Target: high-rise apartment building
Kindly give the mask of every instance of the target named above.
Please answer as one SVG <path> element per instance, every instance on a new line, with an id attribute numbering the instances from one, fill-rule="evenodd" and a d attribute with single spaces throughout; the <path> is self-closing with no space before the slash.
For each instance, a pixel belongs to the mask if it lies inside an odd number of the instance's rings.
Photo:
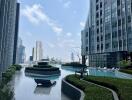
<path id="1" fill-rule="evenodd" d="M 43 49 L 42 42 L 40 41 L 36 41 L 36 45 L 33 49 L 32 53 L 33 59 L 33 61 L 39 61 L 43 59 Z"/>
<path id="2" fill-rule="evenodd" d="M 18 31 L 19 27 L 19 19 L 20 7 L 20 3 L 17 3 L 16 16 L 16 18 L 15 27 L 16 25 L 15 30 L 14 40 L 14 44 L 13 57 L 13 64 L 16 64 L 16 61 L 17 51 L 18 37 L 18 33 L 19 29 Z"/>
<path id="3" fill-rule="evenodd" d="M 1 73 L 5 71 L 13 62 L 13 56 L 14 42 L 15 30 L 16 26 L 15 24 L 17 20 L 16 19 L 18 11 L 17 8 L 17 1 L 15 0 L 0 0 L 0 76 L 1 74 Z"/>
<path id="4" fill-rule="evenodd" d="M 84 30 L 82 30 L 82 56 L 83 62 L 84 64 L 87 57 L 89 60 L 89 66 L 104 67 L 113 67 L 117 66 L 117 62 L 127 58 L 128 54 L 132 55 L 131 54 L 132 50 L 132 0 L 90 0 L 90 9 L 88 17 Z"/>

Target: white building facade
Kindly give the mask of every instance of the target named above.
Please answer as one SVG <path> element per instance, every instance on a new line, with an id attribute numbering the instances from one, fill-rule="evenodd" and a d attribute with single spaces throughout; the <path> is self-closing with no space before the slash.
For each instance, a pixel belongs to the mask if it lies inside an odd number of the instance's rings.
<path id="1" fill-rule="evenodd" d="M 39 61 L 43 59 L 43 46 L 41 41 L 36 41 L 36 45 L 33 49 L 33 61 Z"/>

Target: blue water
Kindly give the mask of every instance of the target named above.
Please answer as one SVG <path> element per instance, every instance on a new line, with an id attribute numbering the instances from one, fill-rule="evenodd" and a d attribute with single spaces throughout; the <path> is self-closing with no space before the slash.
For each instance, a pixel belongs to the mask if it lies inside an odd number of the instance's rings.
<path id="1" fill-rule="evenodd" d="M 61 76 L 57 78 L 54 78 L 54 81 L 56 81 L 56 84 L 53 86 L 45 88 L 47 87 L 38 87 L 35 82 L 34 79 L 34 77 L 29 77 L 25 76 L 24 69 L 24 68 L 19 72 L 17 72 L 13 79 L 12 83 L 11 81 L 12 87 L 14 87 L 14 96 L 15 100 L 70 100 L 69 98 L 64 95 L 61 91 L 61 82 L 64 77 L 70 74 L 74 74 L 76 70 L 80 70 L 79 69 L 71 68 L 73 67 L 68 67 L 64 68 L 63 66 L 61 69 L 61 67 L 57 65 L 57 67 L 60 67 L 61 71 Z M 89 75 L 102 76 L 114 77 L 121 78 L 125 78 L 132 79 L 132 76 L 127 74 L 121 73 L 117 71 L 107 70 L 98 70 L 94 68 L 90 68 L 87 70 Z"/>
<path id="2" fill-rule="evenodd" d="M 126 74 L 118 71 L 118 70 L 104 69 L 91 68 L 93 67 L 87 69 L 88 75 L 99 76 L 111 77 L 118 78 L 128 79 L 132 79 L 132 75 Z M 65 70 L 69 71 L 74 72 L 78 70 L 80 70 L 80 68 L 66 67 L 68 68 L 62 67 L 63 70 Z"/>

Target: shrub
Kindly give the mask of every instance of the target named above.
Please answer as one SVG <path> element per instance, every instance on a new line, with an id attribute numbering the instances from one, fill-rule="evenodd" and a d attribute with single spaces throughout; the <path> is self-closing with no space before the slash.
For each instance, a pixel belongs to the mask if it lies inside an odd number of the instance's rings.
<path id="1" fill-rule="evenodd" d="M 113 100 L 113 98 L 112 93 L 108 90 L 92 84 L 79 79 L 78 75 L 77 77 L 74 75 L 70 75 L 66 77 L 66 81 L 67 81 L 78 88 L 84 91 L 85 95 L 85 96 L 84 100 Z"/>
<path id="2" fill-rule="evenodd" d="M 4 89 L 0 89 L 0 100 L 12 100 L 12 99 L 14 95 L 13 90 L 12 92 L 8 86 L 5 86 Z"/>
<path id="3" fill-rule="evenodd" d="M 118 62 L 118 66 L 122 68 L 127 68 L 125 67 L 131 66 L 132 62 L 131 64 L 131 61 L 123 60 Z"/>
<path id="4" fill-rule="evenodd" d="M 86 77 L 88 76 L 84 77 L 85 80 L 98 84 L 104 86 L 108 87 L 116 91 L 118 95 L 120 100 L 132 100 L 132 80 L 126 79 L 112 78 L 108 77 L 104 77 L 90 76 Z"/>
<path id="5" fill-rule="evenodd" d="M 17 71 L 18 69 L 18 71 L 22 69 L 22 66 L 20 65 L 15 65 L 17 64 L 13 65 L 14 66 Z"/>
<path id="6" fill-rule="evenodd" d="M 120 69 L 119 71 L 129 74 L 132 74 L 132 69 Z"/>
<path id="7" fill-rule="evenodd" d="M 11 91 L 9 87 L 7 85 L 8 82 L 10 81 L 16 70 L 20 70 L 22 67 L 19 65 L 13 65 L 7 69 L 5 73 L 4 71 L 2 74 L 2 82 L 0 84 L 0 100 L 12 100 L 13 95 L 14 95 L 13 91 Z"/>

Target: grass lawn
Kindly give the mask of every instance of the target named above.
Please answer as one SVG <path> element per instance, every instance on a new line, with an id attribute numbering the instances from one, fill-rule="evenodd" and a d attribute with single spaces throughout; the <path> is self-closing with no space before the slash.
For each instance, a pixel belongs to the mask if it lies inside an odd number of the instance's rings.
<path id="1" fill-rule="evenodd" d="M 104 77 L 90 76 L 86 76 L 84 79 L 91 82 L 104 86 L 108 87 L 116 91 L 118 95 L 120 100 L 132 100 L 132 80 L 126 79 L 112 78 L 108 77 Z"/>
<path id="2" fill-rule="evenodd" d="M 84 100 L 113 100 L 113 96 L 111 92 L 108 90 L 92 84 L 85 82 L 81 80 L 78 79 L 80 78 L 74 75 L 70 75 L 66 77 L 66 80 L 73 85 L 80 89 L 84 91 L 85 95 L 85 96 Z"/>
<path id="3" fill-rule="evenodd" d="M 118 71 L 123 72 L 128 74 L 132 74 L 132 69 L 121 69 Z"/>

